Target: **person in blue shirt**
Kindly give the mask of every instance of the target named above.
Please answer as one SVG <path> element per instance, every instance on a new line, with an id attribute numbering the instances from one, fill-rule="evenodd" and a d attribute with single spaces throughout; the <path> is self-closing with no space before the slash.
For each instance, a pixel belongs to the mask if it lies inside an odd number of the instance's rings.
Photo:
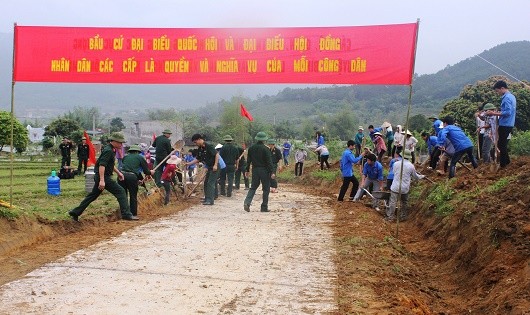
<path id="1" fill-rule="evenodd" d="M 339 192 L 338 201 L 343 201 L 350 182 L 353 184 L 352 189 L 350 195 L 350 200 L 354 200 L 354 196 L 358 189 L 359 183 L 356 177 L 354 176 L 353 171 L 354 164 L 355 164 L 361 161 L 364 155 L 364 151 L 360 156 L 355 157 L 352 151 L 355 147 L 355 143 L 352 139 L 347 142 L 347 148 L 343 153 L 340 162 L 340 167 L 343 179 L 343 182 Z"/>
<path id="2" fill-rule="evenodd" d="M 433 127 L 435 134 L 435 136 L 439 136 L 438 135 L 441 129 L 443 129 L 443 123 L 437 116 L 434 115 L 429 117 L 429 118 L 433 123 L 432 127 Z"/>
<path id="3" fill-rule="evenodd" d="M 317 131 L 316 134 L 316 146 L 317 148 L 323 146 L 325 144 L 325 140 L 320 131 Z M 319 163 L 321 162 L 320 153 L 318 156 L 318 161 Z"/>
<path id="4" fill-rule="evenodd" d="M 396 150 L 395 154 L 394 152 L 394 157 L 390 160 L 389 167 L 389 171 L 387 176 L 386 189 L 386 190 L 390 190 L 390 188 L 393 182 L 394 176 L 394 172 L 393 167 L 395 162 L 399 161 L 402 159 L 400 155 L 401 154 L 401 150 Z"/>
<path id="5" fill-rule="evenodd" d="M 187 165 L 186 168 L 188 172 L 188 176 L 191 183 L 193 183 L 193 174 L 196 167 L 195 163 L 190 165 Z M 193 149 L 190 149 L 186 155 L 184 157 L 185 162 L 190 162 L 194 160 L 195 160 L 195 156 L 193 154 Z"/>
<path id="6" fill-rule="evenodd" d="M 367 160 L 363 167 L 363 174 L 361 183 L 361 187 L 354 198 L 354 202 L 360 200 L 364 193 L 364 189 L 368 189 L 373 183 L 373 191 L 379 191 L 383 188 L 384 184 L 383 179 L 383 167 L 381 163 L 377 161 L 377 157 L 372 152 L 366 156 Z M 380 200 L 374 197 L 372 207 L 379 211 L 378 205 Z"/>
<path id="7" fill-rule="evenodd" d="M 438 140 L 436 136 L 432 136 L 427 133 L 428 132 L 423 132 L 421 135 L 423 140 L 425 141 L 428 147 L 429 157 L 429 167 L 432 169 L 436 169 L 436 168 L 441 152 L 439 149 L 437 141 Z"/>
<path id="8" fill-rule="evenodd" d="M 439 132 L 437 144 L 443 152 L 445 149 L 444 145 L 446 138 L 451 142 L 455 150 L 455 152 L 451 159 L 449 170 L 449 178 L 454 177 L 457 163 L 464 154 L 466 153 L 474 168 L 479 167 L 473 155 L 473 144 L 471 140 L 465 134 L 460 127 L 454 126 L 454 118 L 450 116 L 447 116 L 442 119 L 444 125 L 443 129 Z"/>
<path id="9" fill-rule="evenodd" d="M 498 95 L 501 96 L 501 102 L 500 111 L 487 110 L 486 115 L 491 116 L 499 116 L 498 125 L 498 139 L 497 146 L 500 152 L 499 154 L 500 162 L 500 167 L 503 168 L 510 163 L 510 159 L 508 151 L 508 146 L 509 136 L 515 124 L 516 112 L 516 98 L 508 89 L 507 82 L 500 80 L 494 84 L 493 88 Z"/>
<path id="10" fill-rule="evenodd" d="M 382 135 L 383 128 L 379 127 L 376 128 L 375 129 L 373 125 L 369 125 L 368 130 L 369 128 L 369 135 L 372 142 L 374 142 L 375 135 L 373 135 L 377 132 L 381 133 Z"/>
<path id="11" fill-rule="evenodd" d="M 290 154 L 291 145 L 289 141 L 287 140 L 286 140 L 283 145 L 282 151 L 284 164 L 286 166 L 290 165 L 289 164 L 288 158 Z"/>

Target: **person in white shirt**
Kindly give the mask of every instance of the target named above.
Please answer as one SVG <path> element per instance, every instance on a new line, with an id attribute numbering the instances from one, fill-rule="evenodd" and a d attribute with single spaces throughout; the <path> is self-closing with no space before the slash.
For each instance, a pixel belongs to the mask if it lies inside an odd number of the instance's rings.
<path id="1" fill-rule="evenodd" d="M 407 208 L 408 196 L 410 189 L 412 179 L 421 179 L 425 177 L 424 175 L 419 175 L 416 171 L 414 166 L 410 161 L 412 158 L 411 152 L 406 148 L 402 153 L 402 160 L 396 161 L 393 166 L 394 178 L 390 190 L 390 195 L 389 206 L 386 211 L 386 215 L 385 220 L 390 222 L 394 221 L 396 217 L 395 214 L 398 197 L 401 196 L 401 207 L 399 214 L 400 221 L 405 221 L 407 218 Z"/>
<path id="2" fill-rule="evenodd" d="M 409 150 L 411 154 L 411 160 L 412 164 L 415 164 L 415 147 L 418 142 L 418 141 L 408 129 L 405 133 L 405 131 L 401 133 L 405 134 L 405 143 L 404 148 L 405 150 Z"/>
<path id="3" fill-rule="evenodd" d="M 296 161 L 295 168 L 295 176 L 301 176 L 303 171 L 303 165 L 307 157 L 307 153 L 303 147 L 302 148 L 298 148 L 295 153 L 295 163 Z"/>

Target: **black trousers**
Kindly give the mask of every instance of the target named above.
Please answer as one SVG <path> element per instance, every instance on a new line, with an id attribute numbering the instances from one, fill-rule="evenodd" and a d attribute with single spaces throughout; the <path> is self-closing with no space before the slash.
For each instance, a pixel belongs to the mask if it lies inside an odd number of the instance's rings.
<path id="1" fill-rule="evenodd" d="M 338 201 L 343 201 L 345 195 L 350 183 L 352 183 L 353 184 L 352 189 L 350 195 L 350 199 L 353 199 L 359 187 L 359 183 L 356 177 L 354 176 L 350 176 L 352 177 L 343 177 L 343 182 L 339 192 Z"/>
<path id="2" fill-rule="evenodd" d="M 110 176 L 104 176 L 105 185 L 105 189 L 115 196 L 119 203 L 122 217 L 128 217 L 132 216 L 129 207 L 126 194 L 124 189 Z M 98 187 L 100 178 L 98 173 L 94 177 L 94 185 L 92 190 L 82 201 L 79 206 L 70 211 L 78 216 L 79 216 L 83 213 L 86 208 L 90 205 L 90 203 L 96 200 L 102 192 Z"/>
<path id="3" fill-rule="evenodd" d="M 431 155 L 430 156 L 430 166 L 432 169 L 436 169 L 437 164 L 440 156 L 442 152 L 440 151 L 438 147 L 435 147 Z"/>
<path id="4" fill-rule="evenodd" d="M 304 163 L 302 162 L 296 162 L 295 167 L 295 176 L 301 176 L 303 171 L 303 167 Z"/>
<path id="5" fill-rule="evenodd" d="M 138 203 L 137 195 L 138 193 L 138 178 L 136 174 L 129 172 L 123 172 L 124 176 L 124 180 L 118 182 L 121 187 L 124 188 L 126 194 L 129 198 L 129 205 L 131 213 L 135 216 L 137 215 Z"/>
<path id="6" fill-rule="evenodd" d="M 84 159 L 79 159 L 78 168 L 78 173 L 81 174 L 81 170 L 84 165 L 84 169 L 83 172 L 86 172 L 88 160 L 88 158 L 82 158 Z"/>
<path id="7" fill-rule="evenodd" d="M 500 166 L 500 167 L 504 167 L 510 163 L 510 159 L 508 149 L 508 141 L 509 143 L 508 137 L 513 128 L 514 127 L 499 126 L 498 131 L 499 138 L 498 141 L 497 145 L 500 152 L 499 154 Z"/>
<path id="8" fill-rule="evenodd" d="M 325 163 L 328 170 L 330 167 L 330 165 L 328 161 L 329 155 L 323 155 L 325 156 L 320 156 L 320 169 L 323 170 L 324 163 Z"/>

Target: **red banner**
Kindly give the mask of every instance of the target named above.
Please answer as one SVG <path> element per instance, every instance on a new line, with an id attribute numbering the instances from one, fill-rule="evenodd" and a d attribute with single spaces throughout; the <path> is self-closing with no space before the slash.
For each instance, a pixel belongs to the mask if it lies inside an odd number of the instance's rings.
<path id="1" fill-rule="evenodd" d="M 253 121 L 253 117 L 252 116 L 247 110 L 243 104 L 240 104 L 240 113 L 242 117 L 246 117 L 249 121 Z"/>
<path id="2" fill-rule="evenodd" d="M 89 156 L 88 160 L 87 167 L 89 167 L 96 164 L 96 158 L 95 149 L 93 145 L 89 136 L 85 130 L 83 134 L 83 135 L 86 139 L 86 142 L 89 147 Z"/>
<path id="3" fill-rule="evenodd" d="M 163 29 L 159 28 L 104 28 L 15 26 L 15 81 L 36 82 L 132 83 L 174 84 L 291 83 L 353 84 L 411 84 L 418 23 L 391 25 L 347 27 L 289 28 L 232 28 L 218 29 L 196 28 Z"/>

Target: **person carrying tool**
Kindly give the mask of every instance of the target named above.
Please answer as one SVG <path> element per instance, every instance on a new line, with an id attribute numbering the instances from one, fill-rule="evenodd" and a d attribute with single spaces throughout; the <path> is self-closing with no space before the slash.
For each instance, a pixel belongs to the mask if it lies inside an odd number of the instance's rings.
<path id="1" fill-rule="evenodd" d="M 356 157 L 355 156 L 352 151 L 355 147 L 356 143 L 352 140 L 347 141 L 347 147 L 344 151 L 341 158 L 340 162 L 340 166 L 341 172 L 343 178 L 343 182 L 338 196 L 338 201 L 342 202 L 351 181 L 353 186 L 350 195 L 350 201 L 354 199 L 354 195 L 357 191 L 359 186 L 359 182 L 354 175 L 353 168 L 355 164 L 361 161 L 364 156 L 365 152 L 360 155 Z"/>
<path id="2" fill-rule="evenodd" d="M 172 155 L 166 162 L 166 167 L 165 167 L 161 177 L 161 183 L 165 190 L 164 206 L 169 203 L 171 189 L 174 184 L 176 179 L 175 179 L 177 171 L 177 166 L 182 160 L 178 157 L 176 155 Z"/>
<path id="3" fill-rule="evenodd" d="M 133 216 L 137 216 L 138 202 L 137 198 L 139 183 L 139 181 L 142 177 L 141 172 L 145 173 L 146 178 L 154 174 L 154 171 L 150 170 L 144 157 L 140 155 L 141 149 L 139 145 L 131 145 L 126 156 L 123 158 L 121 171 L 124 176 L 124 180 L 117 181 L 129 196 L 129 200 L 130 210 Z"/>
<path id="4" fill-rule="evenodd" d="M 438 144 L 443 152 L 444 148 L 445 138 L 449 139 L 453 145 L 455 149 L 455 153 L 451 159 L 449 170 L 449 178 L 455 177 L 456 165 L 462 156 L 466 153 L 474 168 L 479 167 L 473 155 L 473 144 L 471 140 L 465 134 L 460 127 L 454 126 L 454 118 L 451 116 L 447 116 L 442 119 L 444 126 L 440 132 L 438 136 Z"/>
<path id="5" fill-rule="evenodd" d="M 385 220 L 389 222 L 395 221 L 396 204 L 399 196 L 401 200 L 401 208 L 399 212 L 399 217 L 400 221 L 405 221 L 407 218 L 407 210 L 408 194 L 410 190 L 411 183 L 411 179 L 421 179 L 425 177 L 424 175 L 419 175 L 416 171 L 414 166 L 410 161 L 412 157 L 410 150 L 405 149 L 402 154 L 403 159 L 396 162 L 393 164 L 394 179 L 390 188 L 390 193 L 389 206 L 386 211 L 386 215 Z"/>
<path id="6" fill-rule="evenodd" d="M 382 190 L 384 186 L 383 179 L 383 167 L 381 163 L 377 161 L 377 157 L 372 153 L 366 155 L 367 160 L 363 167 L 363 174 L 360 188 L 354 198 L 354 201 L 359 201 L 364 194 L 365 190 L 369 188 L 373 183 L 373 190 L 376 191 Z M 378 211 L 379 198 L 373 198 L 373 202 L 372 207 Z"/>
<path id="7" fill-rule="evenodd" d="M 155 149 L 155 167 L 157 166 L 154 176 L 155 182 L 157 186 L 161 186 L 160 182 L 162 173 L 165 166 L 165 160 L 167 156 L 171 154 L 173 149 L 172 148 L 170 138 L 172 133 L 170 129 L 165 129 L 160 136 L 156 137 L 152 145 Z"/>

